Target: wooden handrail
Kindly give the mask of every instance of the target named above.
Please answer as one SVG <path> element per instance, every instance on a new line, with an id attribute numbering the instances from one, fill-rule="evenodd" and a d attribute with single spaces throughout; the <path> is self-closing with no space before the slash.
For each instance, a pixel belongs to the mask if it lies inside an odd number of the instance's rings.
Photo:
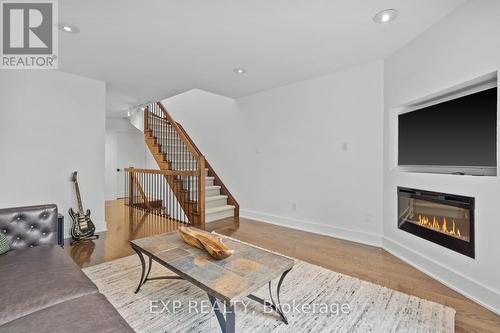
<path id="1" fill-rule="evenodd" d="M 148 169 L 143 169 L 131 167 L 123 169 L 127 172 L 147 173 L 148 174 L 160 174 L 172 176 L 199 176 L 199 174 L 198 170 L 191 171 L 181 170 L 170 170 Z"/>

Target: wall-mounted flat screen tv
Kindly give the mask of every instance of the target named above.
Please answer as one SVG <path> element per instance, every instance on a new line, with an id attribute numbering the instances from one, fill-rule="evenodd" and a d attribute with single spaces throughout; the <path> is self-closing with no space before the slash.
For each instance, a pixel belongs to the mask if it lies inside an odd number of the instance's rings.
<path id="1" fill-rule="evenodd" d="M 405 113 L 399 115 L 398 124 L 399 128 L 398 137 L 398 165 L 403 166 L 441 166 L 464 167 L 497 167 L 497 88 L 495 87 Z"/>

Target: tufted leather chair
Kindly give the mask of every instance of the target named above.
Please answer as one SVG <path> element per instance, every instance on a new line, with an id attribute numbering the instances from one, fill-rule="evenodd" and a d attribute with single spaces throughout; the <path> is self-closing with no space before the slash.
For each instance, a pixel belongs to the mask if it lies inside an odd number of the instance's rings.
<path id="1" fill-rule="evenodd" d="M 53 204 L 45 205 L 0 209 L 0 232 L 7 236 L 11 249 L 16 250 L 39 246 L 39 245 L 58 244 L 58 213 L 57 206 Z"/>

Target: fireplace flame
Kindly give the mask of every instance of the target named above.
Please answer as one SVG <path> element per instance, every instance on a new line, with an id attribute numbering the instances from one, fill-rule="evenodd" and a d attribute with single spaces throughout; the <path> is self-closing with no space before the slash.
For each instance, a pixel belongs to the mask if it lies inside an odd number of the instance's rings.
<path id="1" fill-rule="evenodd" d="M 460 231 L 456 224 L 454 220 L 452 220 L 451 229 L 449 223 L 446 219 L 446 217 L 439 218 L 434 215 L 431 223 L 430 220 L 427 216 L 419 214 L 418 216 L 419 224 L 435 230 L 437 230 L 447 234 L 456 236 L 461 237 Z M 441 219 L 441 225 L 439 220 Z"/>

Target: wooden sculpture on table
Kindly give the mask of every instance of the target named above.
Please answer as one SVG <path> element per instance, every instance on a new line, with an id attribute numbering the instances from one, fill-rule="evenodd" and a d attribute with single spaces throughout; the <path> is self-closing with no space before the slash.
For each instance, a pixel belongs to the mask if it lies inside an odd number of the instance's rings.
<path id="1" fill-rule="evenodd" d="M 225 259 L 233 254 L 235 251 L 230 249 L 222 242 L 223 238 L 221 237 L 205 233 L 197 230 L 193 228 L 185 227 L 180 227 L 179 230 L 180 235 L 184 242 L 190 245 L 207 251 L 214 259 L 219 260 Z"/>

